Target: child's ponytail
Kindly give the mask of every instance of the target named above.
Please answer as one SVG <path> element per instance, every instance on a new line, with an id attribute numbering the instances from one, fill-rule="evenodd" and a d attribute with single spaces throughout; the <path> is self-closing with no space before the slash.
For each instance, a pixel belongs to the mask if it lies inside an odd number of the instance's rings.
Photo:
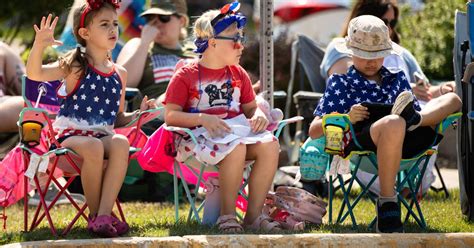
<path id="1" fill-rule="evenodd" d="M 73 72 L 73 68 L 78 68 L 78 71 L 84 72 L 87 68 L 88 64 L 87 54 L 81 51 L 81 49 L 79 45 L 77 48 L 68 52 L 64 57 L 60 58 L 60 67 L 64 69 L 69 73 Z"/>

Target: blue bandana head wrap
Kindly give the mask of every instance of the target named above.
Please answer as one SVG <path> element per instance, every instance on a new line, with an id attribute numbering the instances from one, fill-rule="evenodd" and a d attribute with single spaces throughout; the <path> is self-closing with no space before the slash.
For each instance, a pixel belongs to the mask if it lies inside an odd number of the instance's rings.
<path id="1" fill-rule="evenodd" d="M 245 16 L 240 13 L 235 13 L 240 7 L 240 3 L 237 1 L 234 2 L 226 5 L 221 9 L 221 13 L 212 20 L 211 24 L 214 30 L 214 35 L 216 36 L 227 28 L 235 22 L 237 23 L 237 28 L 242 29 L 245 25 L 247 20 Z M 196 46 L 195 52 L 201 54 L 208 48 L 208 38 L 197 38 L 194 42 Z"/>

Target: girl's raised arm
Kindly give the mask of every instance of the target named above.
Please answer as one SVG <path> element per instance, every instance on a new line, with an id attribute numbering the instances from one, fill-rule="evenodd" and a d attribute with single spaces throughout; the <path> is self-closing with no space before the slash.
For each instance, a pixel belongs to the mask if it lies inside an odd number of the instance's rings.
<path id="1" fill-rule="evenodd" d="M 54 39 L 54 30 L 58 20 L 58 17 L 55 17 L 53 21 L 50 13 L 47 18 L 43 16 L 39 28 L 35 23 L 34 28 L 36 34 L 34 43 L 29 55 L 26 68 L 27 77 L 36 81 L 49 81 L 56 80 L 64 78 L 67 74 L 63 69 L 61 69 L 58 62 L 48 65 L 42 65 L 42 56 L 44 51 L 48 46 L 57 45 L 62 45 L 62 42 Z"/>

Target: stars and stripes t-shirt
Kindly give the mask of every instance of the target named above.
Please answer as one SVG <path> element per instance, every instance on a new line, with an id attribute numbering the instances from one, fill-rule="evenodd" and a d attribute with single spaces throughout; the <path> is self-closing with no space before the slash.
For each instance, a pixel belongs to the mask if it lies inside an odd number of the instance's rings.
<path id="1" fill-rule="evenodd" d="M 155 54 L 151 56 L 151 62 L 153 70 L 153 76 L 155 84 L 169 82 L 174 73 L 176 64 L 181 58 L 175 55 L 171 54 Z"/>
<path id="2" fill-rule="evenodd" d="M 344 113 L 348 113 L 353 105 L 364 102 L 379 103 L 393 104 L 398 95 L 402 92 L 407 90 L 411 92 L 411 88 L 403 71 L 391 72 L 383 66 L 380 71 L 383 82 L 379 85 L 374 81 L 370 81 L 365 78 L 352 66 L 348 69 L 347 74 L 334 74 L 329 78 L 326 90 L 314 112 L 314 116 L 323 116 L 333 112 Z M 421 110 L 418 102 L 415 98 L 415 109 Z"/>
<path id="3" fill-rule="evenodd" d="M 66 95 L 65 82 L 58 90 L 58 95 L 61 100 L 60 105 L 60 110 L 53 126 L 60 134 L 66 130 L 79 130 L 95 132 L 105 134 L 113 134 L 113 129 L 117 114 L 119 110 L 122 88 L 122 83 L 120 77 L 114 68 L 110 73 L 106 74 L 99 71 L 89 65 L 82 79 L 77 84 L 75 89 Z M 84 132 L 85 136 L 91 134 Z"/>

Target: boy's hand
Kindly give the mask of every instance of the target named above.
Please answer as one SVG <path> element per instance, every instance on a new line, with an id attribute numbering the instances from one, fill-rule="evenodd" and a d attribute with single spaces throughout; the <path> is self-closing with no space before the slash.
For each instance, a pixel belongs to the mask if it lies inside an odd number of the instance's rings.
<path id="1" fill-rule="evenodd" d="M 55 40 L 54 35 L 54 30 L 58 20 L 58 17 L 55 17 L 51 24 L 52 14 L 49 14 L 47 18 L 43 16 L 39 28 L 35 23 L 34 28 L 34 29 L 36 33 L 35 38 L 35 44 L 43 48 L 54 45 L 59 45 L 59 46 L 63 44 L 60 40 Z"/>
<path id="2" fill-rule="evenodd" d="M 354 124 L 360 121 L 362 121 L 369 118 L 370 113 L 368 112 L 368 108 L 363 106 L 360 104 L 356 104 L 352 106 L 349 113 L 348 113 L 351 123 Z"/>
<path id="3" fill-rule="evenodd" d="M 212 138 L 220 137 L 224 137 L 227 134 L 232 132 L 231 128 L 223 120 L 216 116 L 207 114 L 200 114 L 200 122 L 203 127 L 208 131 Z"/>
<path id="4" fill-rule="evenodd" d="M 264 131 L 268 127 L 269 123 L 269 122 L 265 116 L 263 115 L 258 114 L 254 114 L 252 118 L 249 120 L 252 132 L 257 133 Z"/>

